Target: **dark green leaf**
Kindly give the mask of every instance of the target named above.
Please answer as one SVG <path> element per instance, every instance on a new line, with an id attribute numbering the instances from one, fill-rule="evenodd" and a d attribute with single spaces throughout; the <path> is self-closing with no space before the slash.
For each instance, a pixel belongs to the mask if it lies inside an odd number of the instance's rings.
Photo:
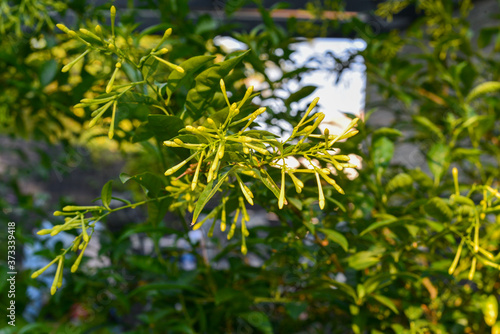
<path id="1" fill-rule="evenodd" d="M 154 136 L 161 142 L 171 139 L 177 136 L 180 130 L 184 128 L 184 122 L 179 118 L 175 116 L 159 115 L 149 115 L 147 123 L 140 126 L 136 131 L 132 139 L 133 143 L 147 140 Z"/>
<path id="2" fill-rule="evenodd" d="M 215 194 L 218 190 L 235 166 L 228 171 L 223 174 L 219 175 L 218 181 L 214 187 L 212 188 L 214 181 L 209 182 L 201 194 L 196 204 L 195 209 L 193 213 L 193 217 L 192 222 L 194 223 L 205 206 L 208 202 Z"/>
<path id="3" fill-rule="evenodd" d="M 176 71 L 174 71 L 169 75 L 166 88 L 167 96 L 167 100 L 166 104 L 168 105 L 172 95 L 176 90 L 178 88 L 192 76 L 194 72 L 195 72 L 207 63 L 215 59 L 215 56 L 197 56 L 189 59 L 178 65 L 185 69 L 183 73 Z"/>
<path id="4" fill-rule="evenodd" d="M 318 231 L 322 232 L 329 240 L 334 242 L 341 246 L 347 253 L 348 250 L 348 242 L 346 238 L 340 233 L 334 230 L 330 229 L 323 228 L 319 228 Z"/>
<path id="5" fill-rule="evenodd" d="M 290 95 L 285 101 L 285 105 L 289 106 L 292 102 L 297 102 L 310 95 L 317 89 L 317 86 L 313 86 L 311 85 L 309 86 L 305 86 L 300 89 L 296 92 L 291 94 Z"/>
<path id="6" fill-rule="evenodd" d="M 196 78 L 196 85 L 188 93 L 186 101 L 186 109 L 198 117 L 202 115 L 208 105 L 212 100 L 216 92 L 220 92 L 220 79 L 226 77 L 232 69 L 234 69 L 241 61 L 248 51 L 240 53 L 235 57 L 216 64 L 200 73 Z"/>
<path id="7" fill-rule="evenodd" d="M 105 208 L 110 209 L 109 207 L 110 201 L 111 203 L 112 190 L 111 186 L 113 181 L 111 180 L 110 179 L 103 187 L 101 193 L 101 199 L 102 203 Z"/>

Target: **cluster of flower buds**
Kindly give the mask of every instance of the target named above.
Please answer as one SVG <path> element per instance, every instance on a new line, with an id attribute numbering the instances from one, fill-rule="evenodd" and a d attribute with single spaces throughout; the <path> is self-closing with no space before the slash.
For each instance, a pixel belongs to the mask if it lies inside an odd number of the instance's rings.
<path id="1" fill-rule="evenodd" d="M 452 168 L 452 174 L 454 182 L 455 192 L 450 197 L 449 204 L 455 208 L 457 218 L 455 223 L 465 226 L 465 233 L 460 231 L 459 226 L 453 226 L 449 229 L 458 235 L 461 239 L 454 259 L 449 269 L 449 274 L 452 275 L 456 270 L 463 252 L 464 246 L 469 249 L 472 255 L 471 266 L 470 264 L 468 279 L 472 280 L 474 277 L 478 261 L 485 265 L 496 269 L 500 269 L 500 265 L 492 261 L 499 259 L 484 247 L 480 245 L 479 233 L 482 223 L 486 222 L 488 214 L 496 214 L 500 212 L 500 195 L 498 191 L 489 186 L 474 186 L 472 190 L 465 196 L 461 196 L 458 178 L 458 172 L 457 168 Z M 470 198 L 476 192 L 480 192 L 483 198 L 478 205 Z"/>
<path id="2" fill-rule="evenodd" d="M 87 48 L 84 52 L 63 67 L 61 72 L 67 72 L 76 64 L 92 51 L 108 55 L 113 53 L 118 59 L 115 64 L 114 70 L 105 88 L 105 94 L 101 96 L 91 99 L 84 99 L 74 107 L 80 108 L 84 107 L 99 106 L 91 114 L 92 119 L 89 123 L 89 127 L 93 127 L 109 108 L 113 105 L 111 122 L 108 134 L 109 138 L 113 139 L 116 116 L 117 106 L 118 99 L 131 89 L 138 85 L 145 83 L 147 79 L 145 76 L 143 81 L 133 82 L 120 85 L 115 85 L 116 80 L 124 62 L 125 62 L 141 70 L 149 59 L 153 59 L 167 66 L 171 69 L 179 72 L 184 73 L 184 69 L 179 66 L 165 60 L 160 57 L 168 52 L 168 48 L 161 48 L 172 32 L 171 28 L 167 29 L 164 34 L 159 43 L 137 62 L 131 58 L 130 52 L 126 52 L 117 45 L 115 31 L 116 8 L 113 5 L 110 10 L 111 24 L 111 35 L 107 39 L 100 25 L 95 26 L 94 32 L 83 28 L 76 32 L 68 28 L 63 24 L 57 24 L 57 27 L 72 38 L 76 39 L 83 43 Z M 161 109 L 168 114 L 166 110 L 161 106 L 155 106 Z"/>
<path id="3" fill-rule="evenodd" d="M 63 211 L 55 211 L 53 216 L 65 216 L 65 220 L 63 224 L 53 226 L 51 229 L 42 229 L 36 233 L 40 235 L 49 235 L 54 236 L 63 231 L 74 230 L 80 229 L 81 233 L 73 239 L 72 246 L 66 249 L 48 264 L 42 268 L 34 272 L 31 277 L 36 278 L 57 262 L 58 264 L 52 286 L 51 287 L 51 294 L 54 295 L 57 289 L 61 288 L 63 280 L 63 271 L 65 255 L 70 250 L 78 254 L 77 258 L 71 268 L 72 273 L 76 272 L 82 260 L 85 251 L 89 243 L 94 231 L 94 225 L 96 220 L 93 218 L 85 218 L 86 213 L 91 212 L 100 212 L 106 208 L 99 206 L 67 206 L 63 208 Z M 87 229 L 91 230 L 90 235 Z"/>
<path id="4" fill-rule="evenodd" d="M 238 118 L 240 111 L 250 99 L 254 87 L 248 88 L 242 100 L 237 103 L 230 103 L 224 82 L 221 78 L 220 83 L 221 90 L 227 105 L 226 113 L 219 112 L 217 118 L 206 117 L 200 125 L 187 125 L 178 137 L 164 142 L 166 147 L 179 147 L 191 150 L 191 156 L 165 171 L 166 177 L 181 171 L 190 162 L 195 161 L 182 175 L 189 175 L 192 192 L 201 184 L 203 188 L 196 203 L 192 223 L 194 229 L 199 229 L 208 219 L 213 219 L 210 235 L 217 219 L 221 220 L 221 230 L 225 231 L 227 219 L 226 203 L 231 196 L 237 196 L 238 202 L 227 238 L 233 237 L 237 222 L 241 215 L 242 237 L 242 252 L 246 253 L 244 237 L 249 233 L 245 226 L 249 219 L 245 206 L 245 200 L 249 205 L 254 205 L 254 193 L 243 180 L 249 176 L 258 180 L 273 192 L 278 201 L 278 208 L 282 208 L 287 204 L 286 193 L 287 175 L 291 180 L 298 194 L 305 186 L 298 176 L 302 174 L 315 175 L 318 192 L 319 205 L 322 210 L 326 203 L 323 188 L 323 181 L 331 185 L 340 193 L 345 193 L 331 176 L 333 174 L 327 164 L 338 170 L 357 166 L 348 162 L 350 157 L 334 153 L 332 147 L 337 141 L 347 139 L 359 132 L 354 129 L 358 119 L 354 119 L 339 135 L 330 135 L 328 129 L 323 135 L 314 133 L 325 117 L 323 113 L 310 114 L 318 102 L 317 97 L 311 104 L 289 138 L 284 141 L 277 140 L 277 136 L 263 130 L 252 130 L 248 129 L 260 114 L 265 113 L 266 107 L 259 108 L 245 117 Z M 199 213 L 209 199 L 220 191 L 224 193 L 221 204 L 215 208 L 202 220 L 197 222 Z M 286 165 L 287 158 L 303 158 L 310 163 L 309 168 L 293 168 Z M 279 187 L 268 172 L 269 167 L 281 169 L 281 181 Z M 240 191 L 224 192 L 236 183 Z M 222 186 L 227 179 L 226 186 Z M 320 162 L 315 164 L 312 160 Z"/>

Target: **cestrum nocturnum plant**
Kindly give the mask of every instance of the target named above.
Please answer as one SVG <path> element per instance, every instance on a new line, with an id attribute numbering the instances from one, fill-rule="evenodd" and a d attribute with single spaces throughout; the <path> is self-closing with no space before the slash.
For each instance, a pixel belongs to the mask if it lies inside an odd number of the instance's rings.
<path id="1" fill-rule="evenodd" d="M 195 72 L 214 57 L 208 56 L 194 57 L 184 62 L 184 68 L 166 61 L 161 57 L 169 51 L 163 45 L 172 32 L 170 28 L 166 30 L 156 47 L 146 51 L 134 51 L 120 45 L 115 30 L 116 9 L 111 7 L 111 31 L 108 38 L 102 27 L 96 26 L 93 32 L 81 28 L 78 33 L 61 24 L 57 26 L 67 34 L 83 43 L 86 49 L 81 55 L 63 67 L 62 71 L 68 71 L 79 61 L 92 51 L 112 59 L 115 66 L 102 94 L 96 97 L 83 99 L 75 107 L 92 108 L 90 126 L 94 126 L 111 107 L 111 122 L 108 133 L 109 139 L 113 138 L 116 114 L 119 102 L 126 94 L 141 97 L 133 101 L 137 104 L 144 103 L 151 107 L 153 116 L 144 125 L 158 117 L 153 110 L 167 115 L 161 115 L 179 126 L 175 133 L 156 125 L 155 131 L 165 132 L 167 140 L 162 140 L 164 146 L 158 145 L 158 153 L 163 154 L 163 150 L 182 150 L 187 158 L 172 163 L 164 162 L 167 169 L 163 175 L 154 175 L 155 180 L 165 183 L 165 190 L 147 194 L 148 199 L 134 203 L 112 196 L 112 180 L 105 184 L 100 197 L 101 205 L 82 206 L 68 205 L 53 215 L 65 217 L 63 222 L 50 228 L 38 231 L 39 235 L 54 235 L 70 231 L 76 235 L 72 243 L 44 267 L 34 272 L 34 279 L 57 262 L 57 268 L 51 289 L 52 295 L 62 286 L 64 263 L 66 254 L 77 253 L 70 272 L 74 272 L 79 268 L 85 251 L 94 233 L 96 224 L 113 212 L 146 204 L 152 205 L 168 201 L 168 210 L 184 215 L 185 210 L 192 213 L 192 227 L 195 231 L 208 221 L 213 220 L 207 236 L 212 237 L 216 223 L 220 222 L 221 232 L 230 227 L 226 237 L 230 239 L 235 235 L 238 222 L 241 229 L 241 253 L 247 254 L 246 237 L 250 234 L 246 224 L 251 220 L 246 206 L 258 203 L 269 208 L 283 209 L 289 205 L 298 208 L 297 196 L 307 187 L 309 194 L 317 189 L 317 197 L 320 209 L 324 209 L 326 201 L 323 186 L 330 185 L 339 193 L 345 193 L 333 177 L 339 170 L 356 167 L 346 155 L 338 154 L 335 144 L 356 135 L 357 117 L 338 135 L 330 134 L 327 128 L 322 135 L 318 128 L 325 116 L 322 112 L 312 113 L 319 99 L 314 99 L 286 140 L 265 130 L 253 128 L 255 120 L 266 111 L 265 107 L 256 107 L 252 110 L 253 87 L 248 88 L 240 101 L 230 103 L 223 78 L 240 61 L 244 54 L 207 68 L 196 77 Z M 174 87 L 167 84 L 157 85 L 157 76 L 152 79 L 151 74 L 156 67 L 151 65 L 166 65 L 167 78 L 178 83 L 189 70 L 187 77 L 209 90 L 220 99 L 206 95 L 196 95 L 196 101 L 206 101 L 210 108 L 200 108 L 200 115 L 185 116 L 184 110 L 176 114 L 168 104 Z M 116 86 L 120 73 L 124 68 L 137 74 L 138 80 Z M 214 198 L 220 199 L 215 206 L 211 206 L 206 215 L 200 218 L 209 201 Z M 303 167 L 296 168 L 289 165 L 291 158 L 305 162 Z M 210 80 L 219 80 L 221 95 Z M 167 86 L 168 99 L 164 99 L 161 87 Z M 111 205 L 111 199 L 123 202 L 122 206 Z M 134 58 L 133 53 L 144 55 Z M 198 93 L 196 85 L 192 90 Z M 152 135 L 142 140 L 149 140 Z"/>
<path id="2" fill-rule="evenodd" d="M 86 98 L 81 100 L 74 108 L 97 107 L 91 114 L 92 120 L 88 123 L 89 128 L 94 126 L 103 116 L 109 108 L 112 108 L 111 122 L 108 133 L 109 138 L 112 139 L 114 135 L 117 106 L 119 101 L 125 94 L 138 85 L 150 84 L 147 80 L 147 75 L 144 76 L 144 80 L 118 85 L 115 84 L 118 74 L 122 69 L 124 63 L 138 70 L 142 70 L 146 67 L 151 66 L 150 61 L 156 61 L 175 71 L 182 73 L 185 72 L 183 68 L 162 58 L 162 56 L 169 52 L 168 48 L 162 47 L 172 33 L 172 28 L 166 30 L 158 44 L 137 61 L 127 50 L 128 46 L 124 44 L 123 49 L 117 41 L 115 30 L 116 9 L 113 5 L 110 10 L 111 24 L 111 33 L 107 38 L 105 31 L 100 25 L 96 25 L 94 29 L 95 33 L 83 28 L 76 32 L 68 28 L 63 24 L 57 24 L 57 27 L 64 32 L 71 38 L 78 40 L 86 46 L 86 50 L 81 54 L 62 68 L 62 72 L 67 72 L 88 54 L 93 52 L 109 56 L 112 55 L 116 60 L 112 74 L 105 88 L 105 93 L 94 98 Z M 167 110 L 159 103 L 151 103 L 151 106 L 159 109 L 163 112 L 168 115 Z"/>
<path id="3" fill-rule="evenodd" d="M 359 132 L 353 128 L 357 122 L 357 117 L 338 135 L 330 135 L 327 129 L 324 135 L 314 133 L 325 117 L 323 113 L 310 114 L 320 99 L 314 99 L 300 121 L 294 128 L 290 136 L 284 141 L 268 131 L 248 129 L 258 116 L 265 112 L 265 106 L 245 117 L 237 119 L 240 110 L 252 95 L 253 87 L 248 88 L 244 97 L 239 103 L 230 103 L 223 78 L 219 83 L 228 108 L 213 117 L 207 117 L 200 126 L 187 125 L 178 137 L 164 142 L 167 147 L 181 147 L 191 150 L 192 154 L 186 159 L 167 170 L 164 175 L 168 176 L 177 172 L 192 160 L 197 161 L 190 167 L 192 175 L 190 182 L 190 190 L 194 192 L 199 187 L 203 188 L 195 205 L 192 221 L 193 229 L 199 229 L 208 219 L 213 218 L 210 236 L 217 218 L 221 220 L 220 229 L 225 232 L 228 216 L 227 203 L 232 199 L 237 203 L 235 212 L 228 235 L 228 240 L 233 236 L 238 219 L 241 215 L 242 253 L 246 254 L 245 236 L 249 235 L 245 225 L 250 220 L 244 202 L 254 206 L 254 194 L 243 179 L 248 178 L 258 181 L 250 183 L 264 184 L 278 199 L 278 208 L 282 209 L 287 204 L 286 187 L 287 179 L 291 180 L 297 193 L 301 193 L 305 183 L 299 178 L 301 174 L 315 175 L 318 192 L 319 208 L 324 209 L 325 199 L 322 182 L 324 181 L 332 186 L 340 193 L 345 193 L 332 177 L 330 168 L 322 167 L 321 163 L 330 165 L 338 170 L 357 166 L 348 162 L 350 158 L 346 155 L 334 154 L 333 145 L 339 140 L 343 140 L 353 136 Z M 217 206 L 202 220 L 198 221 L 201 210 L 218 191 L 222 192 L 221 204 Z M 287 159 L 300 157 L 309 162 L 309 168 L 292 168 L 287 165 Z M 269 175 L 268 168 L 280 169 L 281 177 L 278 183 Z M 237 184 L 238 192 L 229 191 L 233 184 Z M 226 186 L 222 187 L 227 179 Z"/>

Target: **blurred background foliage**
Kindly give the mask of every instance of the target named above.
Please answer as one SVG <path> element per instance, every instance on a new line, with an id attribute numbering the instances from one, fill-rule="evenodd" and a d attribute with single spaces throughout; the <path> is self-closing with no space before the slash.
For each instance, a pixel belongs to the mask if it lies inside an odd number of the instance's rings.
<path id="1" fill-rule="evenodd" d="M 49 299 L 49 281 L 28 278 L 43 258 L 54 259 L 64 242 L 35 237 L 35 231 L 54 219 L 52 212 L 65 204 L 88 204 L 109 179 L 115 179 L 114 188 L 123 198 L 140 200 L 145 197 L 140 185 L 120 185 L 119 172 L 133 175 L 146 171 L 163 172 L 155 146 L 148 142 L 132 145 L 131 139 L 148 114 L 137 104 L 120 114 L 114 140 L 108 140 L 106 123 L 88 130 L 90 110 L 72 107 L 83 97 L 90 98 L 103 91 L 114 65 L 104 57 L 87 58 L 72 70 L 71 76 L 60 69 L 83 51 L 82 45 L 53 30 L 58 19 L 75 29 L 106 21 L 110 3 L 98 7 L 86 1 L 1 1 L 0 5 L 0 125 L 1 129 L 0 202 L 2 221 L 16 221 L 18 272 L 16 291 L 17 328 L 5 326 L 0 333 L 419 333 L 498 333 L 496 308 L 500 285 L 498 269 L 486 264 L 469 243 L 474 212 L 481 211 L 480 245 L 492 263 L 498 263 L 500 232 L 497 196 L 490 190 L 483 201 L 483 185 L 498 189 L 500 150 L 500 112 L 498 95 L 500 31 L 498 11 L 487 14 L 490 24 L 479 29 L 470 25 L 476 1 L 428 0 L 381 1 L 371 21 L 343 12 L 346 4 L 340 1 L 311 1 L 303 6 L 316 19 L 305 22 L 290 18 L 285 27 L 276 23 L 261 1 L 252 2 L 262 15 L 262 24 L 248 31 L 208 15 L 192 17 L 187 0 L 128 2 L 118 28 L 126 43 L 154 45 L 166 27 L 173 27 L 169 60 L 177 64 L 195 55 L 214 55 L 219 62 L 232 52 L 215 41 L 217 36 L 228 34 L 252 50 L 225 80 L 236 100 L 243 96 L 250 78 L 264 83 L 260 102 L 281 100 L 281 104 L 272 104 L 265 122 L 276 127 L 278 118 L 296 124 L 299 119 L 291 104 L 311 96 L 310 88 L 283 98 L 289 80 L 299 80 L 311 67 L 287 68 L 297 37 L 322 36 L 331 28 L 348 37 L 362 38 L 368 45 L 347 61 L 336 59 L 330 70 L 340 74 L 362 55 L 368 79 L 364 122 L 358 127 L 360 134 L 341 145 L 342 150 L 362 157 L 358 178 L 348 182 L 346 175 L 337 175 L 346 195 L 342 196 L 329 189 L 325 195 L 331 199 L 322 213 L 305 193 L 301 212 L 288 207 L 279 212 L 275 203 L 264 209 L 274 212 L 270 224 L 251 228 L 248 257 L 239 253 L 238 241 L 223 244 L 215 236 L 209 249 L 206 238 L 191 237 L 180 220 L 169 213 L 154 228 L 148 223 L 151 210 L 131 209 L 110 218 L 99 228 L 99 246 L 83 270 L 65 277 L 65 287 Z M 419 17 L 405 31 L 381 31 L 380 26 L 410 7 Z M 141 10 L 156 10 L 162 22 L 157 27 L 138 25 L 136 18 Z M 2 245 L 1 261 L 0 306 L 7 308 L 6 251 Z M 456 192 L 451 167 L 458 167 L 461 195 L 468 195 L 473 204 L 461 204 L 449 197 Z M 249 1 L 227 1 L 217 6 L 230 17 Z M 181 88 L 168 106 L 174 110 L 182 109 L 189 87 Z M 462 239 L 466 245 L 453 276 L 448 271 Z M 340 231 L 350 243 L 347 251 L 339 246 L 328 230 Z M 173 242 L 156 250 L 148 240 L 158 240 L 167 235 Z M 276 79 L 265 72 L 268 67 L 280 68 L 282 74 Z M 336 19 L 324 19 L 325 11 L 344 13 Z M 478 267 L 470 278 L 472 261 Z M 279 3 L 274 9 L 286 8 L 286 3 Z"/>

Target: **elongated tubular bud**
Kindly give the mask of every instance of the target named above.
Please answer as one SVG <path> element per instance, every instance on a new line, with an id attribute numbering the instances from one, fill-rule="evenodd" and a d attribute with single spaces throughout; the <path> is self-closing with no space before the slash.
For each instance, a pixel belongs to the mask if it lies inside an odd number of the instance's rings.
<path id="1" fill-rule="evenodd" d="M 63 72 L 67 72 L 68 71 L 80 60 L 88 53 L 90 52 L 90 49 L 88 49 L 75 59 L 63 67 L 61 71 Z"/>
<path id="2" fill-rule="evenodd" d="M 213 119 L 211 118 L 207 118 L 207 120 L 206 120 L 209 125 L 215 129 L 217 129 L 216 125 Z"/>
<path id="3" fill-rule="evenodd" d="M 460 195 L 458 179 L 458 169 L 455 167 L 453 167 L 452 172 L 452 174 L 454 182 L 455 192 L 456 195 Z"/>
<path id="4" fill-rule="evenodd" d="M 75 31 L 71 30 L 69 30 L 68 35 L 72 37 L 72 38 L 76 38 L 86 45 L 90 47 L 92 45 L 84 39 L 79 36 Z"/>
<path id="5" fill-rule="evenodd" d="M 245 203 L 242 197 L 240 196 L 238 197 L 239 205 L 241 208 L 241 210 L 243 217 L 242 221 L 243 220 L 249 221 L 250 219 L 250 218 L 246 209 Z M 244 232 L 247 236 L 248 231 L 244 231 Z M 246 230 L 246 227 L 243 229 Z"/>
<path id="6" fill-rule="evenodd" d="M 113 88 L 114 83 L 116 76 L 118 72 L 121 67 L 121 63 L 117 62 L 119 63 L 116 63 L 114 72 L 113 72 L 112 76 L 107 85 L 105 91 L 107 92 L 105 93 L 110 93 Z"/>
<path id="7" fill-rule="evenodd" d="M 64 32 L 68 34 L 70 30 L 71 29 L 68 29 L 64 24 L 58 23 L 60 24 L 56 24 L 57 27 Z"/>
<path id="8" fill-rule="evenodd" d="M 237 107 L 237 109 L 240 109 L 248 99 L 251 95 L 253 91 L 254 87 L 252 86 L 250 86 L 247 90 L 243 98 L 240 102 Z"/>
<path id="9" fill-rule="evenodd" d="M 221 159 L 223 159 L 225 151 L 225 146 L 224 142 L 221 141 L 221 144 L 217 154 L 218 154 L 219 161 Z"/>
<path id="10" fill-rule="evenodd" d="M 245 136 L 238 136 L 236 137 L 228 137 L 227 140 L 229 140 L 242 143 L 249 143 L 254 141 L 258 141 L 259 140 L 251 137 Z"/>
<path id="11" fill-rule="evenodd" d="M 93 127 L 96 123 L 113 103 L 113 101 L 108 102 L 108 103 L 97 110 L 95 111 L 100 111 L 95 116 L 89 123 L 89 128 Z M 92 113 L 95 114 L 95 113 L 96 112 Z"/>
<path id="12" fill-rule="evenodd" d="M 155 56 L 152 56 L 156 59 L 161 62 L 165 64 L 169 67 L 181 73 L 184 73 L 184 69 L 183 68 L 179 66 L 169 62 L 159 57 Z"/>
<path id="13" fill-rule="evenodd" d="M 328 160 L 332 163 L 333 167 L 334 167 L 338 170 L 343 170 L 343 166 L 335 159 L 332 157 Z"/>
<path id="14" fill-rule="evenodd" d="M 172 28 L 168 28 L 164 33 L 163 37 L 162 38 L 155 48 L 152 49 L 152 53 L 153 52 L 159 48 L 171 34 L 172 32 Z"/>
<path id="15" fill-rule="evenodd" d="M 221 219 L 221 223 L 220 228 L 222 232 L 224 232 L 226 228 L 226 205 L 227 197 L 223 197 L 222 200 L 222 206 Z"/>
<path id="16" fill-rule="evenodd" d="M 469 280 L 473 280 L 476 269 L 477 259 L 475 256 L 472 260 L 471 266 L 468 277 Z"/>
<path id="17" fill-rule="evenodd" d="M 325 181 L 326 181 L 336 189 L 339 193 L 344 194 L 346 194 L 345 193 L 341 187 L 336 183 L 336 181 L 331 178 L 327 176 L 327 173 L 325 173 L 325 169 L 316 169 L 317 173 L 319 173 Z"/>
<path id="18" fill-rule="evenodd" d="M 357 123 L 359 120 L 359 118 L 354 118 L 350 123 L 339 136 L 332 140 L 333 141 L 329 144 L 332 145 L 339 140 L 348 138 L 358 133 L 358 132 L 355 133 L 349 136 L 347 135 L 351 134 L 347 132 L 352 129 Z M 356 129 L 355 131 L 357 131 Z M 352 132 L 354 132 L 353 130 Z"/>
<path id="19" fill-rule="evenodd" d="M 294 184 L 295 188 L 297 192 L 297 193 L 301 193 L 302 189 L 304 186 L 303 182 L 296 177 L 293 173 L 294 172 L 288 171 L 288 174 L 292 180 Z"/>
<path id="20" fill-rule="evenodd" d="M 102 116 L 103 111 L 106 111 L 113 102 L 114 101 L 110 101 L 100 107 L 94 111 L 92 112 L 91 117 L 96 117 L 101 114 Z"/>
<path id="21" fill-rule="evenodd" d="M 116 10 L 115 6 L 111 6 L 110 11 L 111 25 L 112 31 L 112 35 L 114 39 L 115 36 L 115 26 Z"/>
<path id="22" fill-rule="evenodd" d="M 60 269 L 57 283 L 57 287 L 58 289 L 62 287 L 63 277 L 64 259 L 63 255 L 62 257 L 61 255 L 61 271 Z"/>
<path id="23" fill-rule="evenodd" d="M 492 195 L 498 198 L 500 198 L 500 194 L 497 189 L 495 189 L 489 186 L 486 187 L 489 192 L 491 192 Z"/>
<path id="24" fill-rule="evenodd" d="M 102 35 L 103 35 L 102 29 L 100 25 L 96 25 L 95 29 L 94 29 L 96 33 L 98 36 L 99 37 L 102 39 Z"/>
<path id="25" fill-rule="evenodd" d="M 354 136 L 360 132 L 357 130 L 353 130 L 351 131 L 350 131 L 338 137 L 338 140 L 341 140 L 350 138 Z"/>
<path id="26" fill-rule="evenodd" d="M 316 178 L 318 187 L 318 191 L 319 205 L 321 210 L 323 210 L 325 205 L 325 199 L 322 187 L 321 182 L 319 175 L 319 173 L 315 173 Z"/>
<path id="27" fill-rule="evenodd" d="M 453 261 L 449 269 L 449 275 L 452 275 L 456 269 L 457 266 L 460 258 L 464 242 L 464 239 L 462 239 L 457 250 L 457 252 Z"/>
<path id="28" fill-rule="evenodd" d="M 200 152 L 197 152 L 195 153 L 180 163 L 167 170 L 165 173 L 165 176 L 168 176 L 173 174 L 179 170 L 182 167 L 189 161 L 199 153 Z"/>
<path id="29" fill-rule="evenodd" d="M 41 230 L 40 230 L 36 233 L 39 235 L 43 235 L 52 234 L 50 233 L 54 230 L 50 229 L 43 229 Z"/>
<path id="30" fill-rule="evenodd" d="M 285 176 L 286 170 L 285 161 L 283 158 L 283 165 L 281 171 L 281 185 L 278 204 L 279 209 L 282 209 L 284 205 L 285 197 Z"/>
<path id="31" fill-rule="evenodd" d="M 243 153 L 245 154 L 249 154 L 250 152 L 249 147 L 245 144 L 243 144 Z"/>
<path id="32" fill-rule="evenodd" d="M 72 273 L 76 272 L 80 264 L 84 253 L 88 244 L 89 243 L 83 242 L 84 243 L 80 244 L 79 249 L 81 249 L 81 251 L 72 267 L 71 266 L 71 271 Z"/>
<path id="33" fill-rule="evenodd" d="M 254 150 L 264 155 L 268 155 L 269 154 L 269 150 L 268 152 L 267 150 L 257 146 L 255 146 L 251 144 L 248 143 L 246 144 L 245 145 Z"/>
<path id="34" fill-rule="evenodd" d="M 197 185 L 199 174 L 205 151 L 203 150 L 199 159 L 191 185 L 192 192 L 193 191 L 194 191 Z"/>
<path id="35" fill-rule="evenodd" d="M 54 277 L 54 278 L 51 289 L 51 295 L 54 295 L 57 289 L 57 287 L 59 280 L 60 273 L 62 269 L 63 261 L 63 257 L 61 256 L 57 256 L 59 257 L 59 261 L 55 276 Z"/>
<path id="36" fill-rule="evenodd" d="M 344 168 L 357 168 L 358 166 L 356 164 L 346 163 L 341 163 L 340 165 Z"/>
<path id="37" fill-rule="evenodd" d="M 208 219 L 214 216 L 217 211 L 217 208 L 215 208 L 201 221 L 193 225 L 192 229 L 195 230 L 199 229 Z"/>
<path id="38" fill-rule="evenodd" d="M 112 117 L 108 134 L 109 139 L 112 139 L 114 135 L 115 117 L 116 113 L 117 101 L 116 99 L 113 104 L 112 115 Z"/>
<path id="39" fill-rule="evenodd" d="M 308 108 L 306 112 L 296 127 L 297 128 L 302 125 L 303 122 L 305 121 L 309 114 L 319 101 L 319 97 L 316 97 L 311 103 Z"/>
<path id="40" fill-rule="evenodd" d="M 237 177 L 241 189 L 244 196 L 250 205 L 252 205 L 254 204 L 253 199 L 253 194 L 250 190 L 242 181 L 239 177 Z"/>
<path id="41" fill-rule="evenodd" d="M 80 29 L 79 29 L 81 33 L 85 34 L 84 35 L 88 36 L 97 40 L 101 40 L 100 37 L 88 30 L 83 28 L 82 28 Z"/>
<path id="42" fill-rule="evenodd" d="M 228 107 L 231 107 L 231 105 L 228 98 L 226 89 L 224 80 L 221 77 L 220 82 L 220 84 L 221 90 L 225 99 L 226 103 L 227 103 Z"/>
<path id="43" fill-rule="evenodd" d="M 34 279 L 36 278 L 51 266 L 57 261 L 58 261 L 59 257 L 59 256 L 55 258 L 51 261 L 51 262 L 42 268 L 34 272 L 31 276 L 32 279 Z"/>
<path id="44" fill-rule="evenodd" d="M 104 208 L 100 206 L 66 206 L 61 210 L 66 211 L 77 211 L 94 210 L 101 210 Z"/>
<path id="45" fill-rule="evenodd" d="M 213 220 L 212 224 L 207 234 L 207 235 L 209 238 L 213 237 L 213 233 L 215 228 L 215 225 L 217 220 L 216 216 Z"/>
<path id="46" fill-rule="evenodd" d="M 76 252 L 77 251 L 79 246 L 82 239 L 81 235 L 78 236 L 74 239 L 72 248 L 70 249 L 74 252 Z"/>
<path id="47" fill-rule="evenodd" d="M 500 265 L 490 261 L 483 259 L 480 258 L 480 261 L 486 265 L 492 267 L 496 269 L 500 269 Z"/>
<path id="48" fill-rule="evenodd" d="M 168 147 L 181 147 L 180 145 L 173 141 L 164 141 L 163 144 Z"/>
<path id="49" fill-rule="evenodd" d="M 481 247 L 479 247 L 479 253 L 483 254 L 483 255 L 492 260 L 496 257 L 493 254 Z M 474 245 L 475 244 L 471 241 L 468 241 L 468 244 L 473 247 Z"/>
<path id="50" fill-rule="evenodd" d="M 81 99 L 80 102 L 84 104 L 101 104 L 116 99 L 116 97 L 114 94 L 113 96 L 105 97 L 106 98 L 88 99 Z"/>
<path id="51" fill-rule="evenodd" d="M 315 130 L 324 119 L 325 118 L 325 114 L 323 113 L 319 113 L 316 115 L 318 115 L 316 120 L 315 121 L 312 126 Z"/>
<path id="52" fill-rule="evenodd" d="M 237 222 L 239 217 L 240 209 L 238 208 L 235 213 L 235 216 L 231 225 L 230 230 L 227 236 L 227 239 L 230 240 L 233 236 L 235 231 L 236 225 Z"/>
<path id="53" fill-rule="evenodd" d="M 80 216 L 81 221 L 82 235 L 84 241 L 88 243 L 89 241 L 89 237 L 87 233 L 87 227 L 85 225 L 85 221 L 83 215 Z"/>
<path id="54" fill-rule="evenodd" d="M 478 253 L 479 249 L 479 228 L 480 226 L 479 215 L 476 209 L 476 219 L 474 229 L 475 229 L 474 234 L 474 252 L 477 253 Z"/>
<path id="55" fill-rule="evenodd" d="M 346 162 L 350 160 L 350 157 L 346 155 L 337 155 L 337 154 L 332 156 L 333 159 L 341 161 L 345 161 Z"/>

